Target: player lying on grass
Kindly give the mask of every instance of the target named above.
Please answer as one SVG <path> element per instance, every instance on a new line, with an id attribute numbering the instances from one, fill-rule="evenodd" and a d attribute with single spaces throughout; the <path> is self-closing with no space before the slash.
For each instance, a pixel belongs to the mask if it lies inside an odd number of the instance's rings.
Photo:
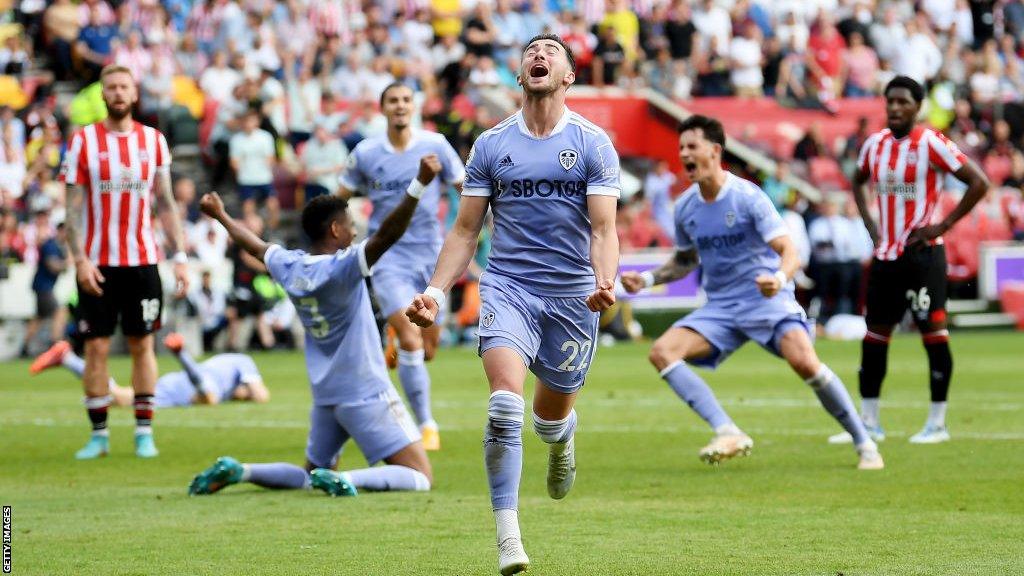
<path id="1" fill-rule="evenodd" d="M 160 408 L 189 406 L 197 404 L 216 404 L 228 401 L 248 401 L 263 403 L 269 400 L 270 394 L 252 358 L 243 354 L 218 354 L 198 364 L 183 347 L 183 340 L 180 334 L 170 334 L 165 339 L 165 346 L 172 351 L 182 365 L 183 370 L 165 374 L 157 380 L 153 406 Z M 81 378 L 85 368 L 85 361 L 73 352 L 68 341 L 59 341 L 38 357 L 29 368 L 32 373 L 36 374 L 53 367 L 62 366 Z M 134 396 L 132 389 L 117 385 L 114 379 L 110 377 L 109 384 L 112 403 L 117 406 L 133 406 Z"/>
<path id="2" fill-rule="evenodd" d="M 796 373 L 813 389 L 826 410 L 851 434 L 860 457 L 860 469 L 881 469 L 884 465 L 874 441 L 870 439 L 841 380 L 816 357 L 805 314 L 794 298 L 792 279 L 799 266 L 799 258 L 785 225 L 768 198 L 757 186 L 722 169 L 721 165 L 726 136 L 719 121 L 704 116 L 692 116 L 682 123 L 680 134 L 680 158 L 693 185 L 677 200 L 674 211 L 677 250 L 673 259 L 652 272 L 625 272 L 620 280 L 630 294 L 657 284 L 667 283 L 683 277 L 699 265 L 703 268 L 702 283 L 708 303 L 676 323 L 653 344 L 649 360 L 674 391 L 714 429 L 716 436 L 700 453 L 700 458 L 712 464 L 749 453 L 753 445 L 751 438 L 740 430 L 722 408 L 708 386 L 686 363 L 714 368 L 749 339 L 786 360 Z"/>
<path id="3" fill-rule="evenodd" d="M 245 464 L 226 456 L 195 477 L 189 488 L 190 495 L 211 494 L 233 483 L 248 482 L 271 488 L 316 488 L 332 495 L 355 495 L 358 490 L 430 490 L 433 473 L 419 434 L 388 376 L 377 328 L 364 279 L 372 274 L 372 266 L 404 233 L 416 208 L 420 194 L 441 170 L 436 154 L 422 158 L 417 178 L 403 195 L 403 199 L 367 241 L 351 246 L 355 229 L 348 213 L 346 200 L 335 196 L 320 196 L 307 203 L 302 214 L 302 228 L 313 244 L 311 254 L 267 244 L 229 216 L 216 192 L 202 197 L 201 210 L 223 224 L 237 245 L 265 263 L 272 278 L 284 288 L 295 305 L 305 330 L 306 366 L 313 396 L 305 469 L 289 463 Z M 355 440 L 371 467 L 339 473 L 332 471 L 348 438 Z M 373 468 L 382 459 L 387 465 Z"/>

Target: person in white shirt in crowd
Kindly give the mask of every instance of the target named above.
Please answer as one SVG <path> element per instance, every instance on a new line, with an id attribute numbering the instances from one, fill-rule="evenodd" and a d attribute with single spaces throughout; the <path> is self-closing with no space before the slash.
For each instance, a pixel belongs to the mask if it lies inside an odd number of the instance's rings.
<path id="1" fill-rule="evenodd" d="M 824 324 L 834 314 L 850 314 L 855 311 L 859 294 L 859 274 L 853 278 L 854 269 L 859 267 L 864 250 L 863 237 L 854 222 L 846 214 L 846 205 L 850 199 L 844 193 L 833 193 L 826 196 L 818 207 L 821 215 L 811 222 L 808 232 L 811 246 L 818 298 L 820 302 L 819 324 Z"/>
<path id="2" fill-rule="evenodd" d="M 286 55 L 284 62 L 285 84 L 287 93 L 289 141 L 293 147 L 310 139 L 313 129 L 313 121 L 320 111 L 322 93 L 320 81 L 314 76 L 311 61 L 305 59 L 296 64 L 294 56 Z"/>
<path id="3" fill-rule="evenodd" d="M 271 134 L 259 128 L 260 115 L 258 110 L 249 108 L 242 117 L 242 131 L 231 137 L 229 147 L 230 161 L 236 175 L 239 196 L 243 202 L 243 210 L 245 214 L 255 213 L 260 202 L 265 202 L 268 213 L 268 226 L 271 230 L 276 229 L 279 218 L 279 204 L 273 185 L 273 168 L 276 162 L 275 143 Z"/>
<path id="4" fill-rule="evenodd" d="M 227 324 L 225 316 L 227 292 L 214 284 L 210 268 L 204 268 L 201 274 L 201 283 L 197 288 L 189 293 L 188 298 L 201 322 L 203 338 L 203 351 L 208 352 L 213 350 L 216 337 L 223 331 Z M 223 228 L 220 224 L 210 219 L 214 223 Z"/>
<path id="5" fill-rule="evenodd" d="M 905 24 L 907 36 L 902 43 L 897 44 L 896 53 L 893 57 L 893 69 L 896 74 L 909 77 L 920 83 L 924 84 L 933 78 L 940 70 L 942 63 L 942 54 L 934 40 L 926 29 L 922 29 L 916 19 L 910 19 Z"/>
<path id="6" fill-rule="evenodd" d="M 724 53 L 728 51 L 732 35 L 732 22 L 728 11 L 713 0 L 701 0 L 699 8 L 693 12 L 692 21 L 700 34 L 701 50 L 705 52 L 712 48 L 711 37 L 717 38 L 717 48 Z"/>
<path id="7" fill-rule="evenodd" d="M 678 180 L 671 170 L 667 161 L 659 160 L 653 170 L 649 171 L 644 180 L 643 187 L 644 194 L 650 203 L 651 215 L 663 233 L 670 239 L 675 239 L 675 228 L 673 206 L 672 189 Z"/>
<path id="8" fill-rule="evenodd" d="M 736 96 L 747 98 L 760 97 L 764 95 L 762 65 L 764 55 L 762 50 L 763 36 L 759 27 L 755 22 L 751 21 L 744 26 L 742 34 L 733 38 L 729 47 L 729 57 L 732 67 L 730 75 L 732 85 Z"/>
<path id="9" fill-rule="evenodd" d="M 233 90 L 242 82 L 242 75 L 234 69 L 228 66 L 228 56 L 226 52 L 220 51 L 214 54 L 212 63 L 205 69 L 199 79 L 199 86 L 206 97 L 220 103 L 226 102 L 232 99 Z"/>
<path id="10" fill-rule="evenodd" d="M 320 195 L 329 194 L 335 194 L 339 186 L 339 177 L 345 168 L 349 153 L 348 149 L 335 134 L 328 130 L 324 122 L 319 120 L 315 123 L 314 136 L 306 143 L 300 155 L 305 183 L 305 200 L 307 201 Z"/>

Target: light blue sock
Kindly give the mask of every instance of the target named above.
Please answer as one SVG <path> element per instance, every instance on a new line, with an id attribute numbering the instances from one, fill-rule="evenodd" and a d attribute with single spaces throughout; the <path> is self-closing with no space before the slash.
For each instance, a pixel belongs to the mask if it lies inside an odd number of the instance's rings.
<path id="1" fill-rule="evenodd" d="M 535 413 L 533 414 L 534 428 L 536 433 L 541 440 L 548 444 L 555 444 L 568 442 L 574 434 L 577 424 L 577 415 L 574 408 L 567 417 L 563 419 L 554 421 L 545 420 L 541 418 Z"/>
<path id="2" fill-rule="evenodd" d="M 302 468 L 290 463 L 270 463 L 266 464 L 245 464 L 242 478 L 242 482 L 249 482 L 263 487 L 275 489 L 304 489 L 309 488 L 309 474 Z"/>
<path id="3" fill-rule="evenodd" d="M 484 446 L 485 463 L 491 495 L 492 509 L 517 509 L 523 454 L 522 437 L 525 403 L 522 396 L 508 391 L 496 391 L 490 396 L 488 404 L 488 421 L 485 429 Z"/>
<path id="4" fill-rule="evenodd" d="M 182 349 L 176 356 L 183 368 L 190 382 L 198 389 L 201 387 L 202 381 L 202 375 L 198 364 L 186 350 Z"/>
<path id="5" fill-rule="evenodd" d="M 425 424 L 434 424 L 430 403 L 430 392 L 431 384 L 430 377 L 424 362 L 424 350 L 409 351 L 398 349 L 398 377 L 417 422 L 421 426 Z"/>
<path id="6" fill-rule="evenodd" d="M 681 360 L 671 364 L 659 373 L 676 394 L 683 400 L 703 419 L 714 429 L 718 430 L 721 426 L 733 425 L 733 421 L 722 408 L 709 386 L 692 370 Z"/>
<path id="7" fill-rule="evenodd" d="M 832 372 L 826 365 L 822 364 L 816 375 L 804 381 L 812 387 L 823 407 L 851 434 L 855 447 L 870 441 L 863 423 L 857 413 L 852 400 L 848 392 L 839 377 Z"/>
<path id="8" fill-rule="evenodd" d="M 79 378 L 83 377 L 85 369 L 85 360 L 72 351 L 69 350 L 64 356 L 62 360 L 62 365 L 67 369 L 73 373 Z M 112 377 L 108 381 L 109 385 L 116 386 L 116 383 Z"/>
<path id="9" fill-rule="evenodd" d="M 397 465 L 386 465 L 376 467 L 347 471 L 345 472 L 349 477 L 352 484 L 359 490 L 374 491 L 426 491 L 430 489 L 430 483 L 426 476 L 420 472 L 409 467 Z"/>

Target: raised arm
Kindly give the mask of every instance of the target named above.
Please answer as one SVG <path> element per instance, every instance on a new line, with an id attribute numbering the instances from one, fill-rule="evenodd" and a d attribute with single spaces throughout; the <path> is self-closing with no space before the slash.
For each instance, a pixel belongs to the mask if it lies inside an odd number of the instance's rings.
<path id="1" fill-rule="evenodd" d="M 175 296 L 182 299 L 187 293 L 189 282 L 187 263 L 186 247 L 181 219 L 173 192 L 170 173 L 169 169 L 164 168 L 157 171 L 154 184 L 158 205 L 162 205 L 168 216 L 168 221 L 170 236 L 175 252 L 173 259 L 174 274 L 176 281 L 176 287 Z"/>
<path id="2" fill-rule="evenodd" d="M 263 262 L 264 256 L 269 245 L 261 239 L 254 233 L 228 214 L 220 197 L 215 191 L 204 195 L 200 201 L 200 208 L 202 212 L 221 223 L 236 244 L 261 262 Z"/>
<path id="3" fill-rule="evenodd" d="M 622 273 L 621 280 L 624 288 L 631 294 L 638 292 L 642 289 L 656 285 L 669 283 L 685 277 L 699 265 L 699 257 L 695 248 L 684 250 L 676 250 L 672 258 L 657 269 L 640 273 L 632 271 Z"/>
<path id="4" fill-rule="evenodd" d="M 595 290 L 587 300 L 588 306 L 594 312 L 603 311 L 615 303 L 614 282 L 618 270 L 619 246 L 615 225 L 617 205 L 617 197 L 596 194 L 587 196 L 588 211 L 591 222 L 591 236 L 590 257 L 595 276 Z"/>
<path id="5" fill-rule="evenodd" d="M 405 232 L 418 204 L 419 199 L 425 188 L 437 175 L 441 169 L 441 164 L 437 154 L 430 154 L 421 158 L 417 178 L 410 184 L 406 194 L 402 201 L 384 220 L 373 236 L 368 239 L 365 249 L 365 255 L 367 263 L 371 267 Z"/>

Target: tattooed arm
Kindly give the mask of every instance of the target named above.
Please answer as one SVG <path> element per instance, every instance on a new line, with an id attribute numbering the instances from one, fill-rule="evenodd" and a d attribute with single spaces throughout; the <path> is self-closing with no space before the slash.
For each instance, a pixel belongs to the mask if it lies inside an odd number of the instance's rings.
<path id="1" fill-rule="evenodd" d="M 98 296 L 104 294 L 101 285 L 105 279 L 96 266 L 92 263 L 84 252 L 79 228 L 82 221 L 84 187 L 77 184 L 67 184 L 65 188 L 66 200 L 65 199 L 66 211 L 65 226 L 68 246 L 76 268 L 76 275 L 79 289 L 91 295 Z"/>
<path id="2" fill-rule="evenodd" d="M 189 281 L 186 252 L 182 222 L 174 196 L 169 169 L 162 169 L 157 171 L 155 182 L 155 193 L 158 203 L 163 205 L 169 217 L 168 222 L 170 227 L 168 231 L 175 250 L 173 267 L 176 284 L 175 298 L 183 298 L 187 292 Z"/>

